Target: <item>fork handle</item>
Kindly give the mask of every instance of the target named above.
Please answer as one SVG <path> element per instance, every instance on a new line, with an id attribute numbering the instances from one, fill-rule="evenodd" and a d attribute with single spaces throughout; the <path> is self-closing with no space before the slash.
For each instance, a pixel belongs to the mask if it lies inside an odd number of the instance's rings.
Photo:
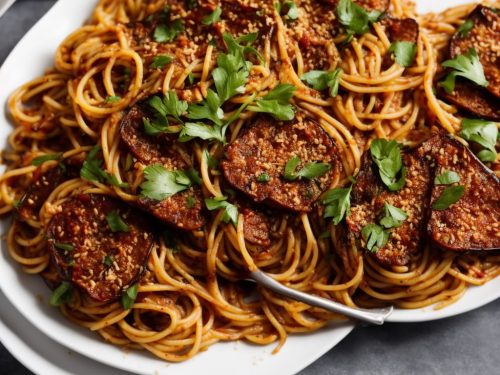
<path id="1" fill-rule="evenodd" d="M 393 306 L 385 308 L 375 309 L 352 308 L 336 302 L 317 296 L 306 293 L 284 286 L 266 273 L 260 270 L 257 270 L 249 273 L 250 278 L 274 292 L 284 296 L 307 304 L 311 306 L 319 307 L 329 311 L 337 313 L 362 321 L 378 325 L 382 325 L 387 318 L 393 311 Z"/>

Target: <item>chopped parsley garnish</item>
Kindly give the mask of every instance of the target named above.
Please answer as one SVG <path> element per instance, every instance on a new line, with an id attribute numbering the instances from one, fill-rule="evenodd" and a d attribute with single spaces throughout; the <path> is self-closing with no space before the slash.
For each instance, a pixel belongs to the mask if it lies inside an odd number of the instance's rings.
<path id="1" fill-rule="evenodd" d="M 381 218 L 380 223 L 383 227 L 387 229 L 399 227 L 408 217 L 405 211 L 401 209 L 389 204 L 385 201 L 383 211 L 385 216 Z"/>
<path id="2" fill-rule="evenodd" d="M 55 242 L 54 245 L 55 248 L 62 250 L 66 252 L 68 251 L 72 251 L 75 249 L 74 245 L 73 245 L 69 243 L 65 243 Z"/>
<path id="3" fill-rule="evenodd" d="M 222 10 L 219 5 L 211 14 L 204 17 L 203 16 L 202 23 L 204 25 L 210 25 L 220 21 L 220 17 L 222 13 Z"/>
<path id="4" fill-rule="evenodd" d="M 278 120 L 288 121 L 293 119 L 295 114 L 294 113 L 293 107 L 289 102 L 293 95 L 296 89 L 296 87 L 290 84 L 279 84 L 267 94 L 248 107 L 249 110 L 256 112 L 268 113 Z"/>
<path id="5" fill-rule="evenodd" d="M 450 93 L 454 91 L 456 78 L 458 76 L 465 78 L 473 82 L 482 87 L 488 87 L 488 82 L 485 77 L 483 68 L 476 51 L 474 48 L 470 48 L 465 54 L 456 56 L 454 59 L 444 61 L 441 66 L 452 69 L 446 76 L 444 80 L 438 83 L 444 88 L 447 93 Z"/>
<path id="6" fill-rule="evenodd" d="M 173 91 L 169 91 L 162 99 L 157 96 L 153 96 L 149 101 L 149 105 L 156 110 L 156 112 L 160 114 L 165 117 L 171 117 L 178 121 L 182 123 L 181 117 L 188 110 L 188 106 L 187 102 L 178 99 L 177 94 Z"/>
<path id="7" fill-rule="evenodd" d="M 390 191 L 398 191 L 404 186 L 406 178 L 406 168 L 403 166 L 400 148 L 399 144 L 395 140 L 389 141 L 382 139 L 375 139 L 370 146 L 371 157 L 378 167 L 380 177 L 383 183 L 387 186 Z"/>
<path id="8" fill-rule="evenodd" d="M 220 197 L 218 198 L 210 199 L 205 199 L 205 204 L 208 210 L 212 211 L 214 210 L 223 209 L 224 211 L 222 218 L 221 218 L 223 222 L 227 223 L 230 221 L 236 226 L 238 222 L 238 210 L 236 206 L 228 202 L 227 201 L 227 197 Z"/>
<path id="9" fill-rule="evenodd" d="M 45 162 L 48 161 L 57 160 L 61 159 L 61 158 L 63 154 L 62 153 L 58 153 L 56 154 L 48 154 L 37 157 L 32 160 L 32 165 L 36 166 L 40 166 L 41 165 Z"/>
<path id="10" fill-rule="evenodd" d="M 136 283 L 127 289 L 122 295 L 121 302 L 124 309 L 126 310 L 130 309 L 133 305 L 137 297 L 138 291 L 138 284 Z"/>
<path id="11" fill-rule="evenodd" d="M 195 198 L 192 196 L 190 196 L 186 198 L 186 205 L 189 209 L 193 208 L 196 202 Z"/>
<path id="12" fill-rule="evenodd" d="M 480 145 L 483 149 L 477 155 L 480 160 L 484 162 L 491 162 L 496 160 L 497 155 L 495 147 L 499 136 L 497 125 L 493 122 L 480 119 L 472 119 L 462 118 L 462 129 L 460 133 L 461 137 L 468 141 L 474 142 Z"/>
<path id="13" fill-rule="evenodd" d="M 144 176 L 146 181 L 141 184 L 141 195 L 144 197 L 159 201 L 163 200 L 175 194 L 188 189 L 193 183 L 189 173 L 180 170 L 174 171 L 169 171 L 161 165 L 152 165 L 146 167 L 144 170 Z"/>
<path id="14" fill-rule="evenodd" d="M 301 79 L 316 90 L 320 91 L 329 88 L 329 93 L 331 97 L 337 97 L 340 81 L 340 79 L 343 72 L 341 68 L 338 68 L 332 71 L 325 71 L 313 70 L 306 73 L 302 75 Z"/>
<path id="15" fill-rule="evenodd" d="M 173 58 L 169 56 L 165 55 L 154 56 L 151 66 L 150 64 L 151 68 L 162 68 L 166 65 L 171 63 L 173 60 Z"/>
<path id="16" fill-rule="evenodd" d="M 111 211 L 106 217 L 107 222 L 112 232 L 128 232 L 129 230 L 128 226 L 120 216 L 118 211 Z"/>
<path id="17" fill-rule="evenodd" d="M 194 138 L 199 138 L 205 140 L 215 140 L 221 142 L 225 142 L 225 127 L 214 125 L 215 126 L 207 125 L 200 123 L 195 123 L 189 122 L 184 124 L 184 126 L 180 134 L 179 140 L 183 142 L 188 141 Z"/>
<path id="18" fill-rule="evenodd" d="M 115 260 L 113 256 L 111 255 L 106 255 L 103 260 L 103 264 L 104 264 L 109 267 L 112 266 Z"/>
<path id="19" fill-rule="evenodd" d="M 107 96 L 104 101 L 106 102 L 104 103 L 115 103 L 121 100 L 122 99 L 121 97 L 117 95 L 112 95 L 114 96 Z"/>
<path id="20" fill-rule="evenodd" d="M 459 201 L 462 196 L 464 195 L 465 191 L 465 187 L 460 185 L 456 186 L 450 186 L 444 189 L 440 196 L 436 200 L 432 205 L 432 208 L 436 210 L 444 210 L 448 208 L 453 204 Z"/>
<path id="21" fill-rule="evenodd" d="M 369 31 L 370 24 L 376 22 L 382 14 L 382 12 L 373 10 L 374 11 L 369 11 L 349 0 L 339 0 L 336 10 L 336 14 L 339 21 L 344 27 L 349 35 L 357 34 L 358 35 L 362 35 Z"/>
<path id="22" fill-rule="evenodd" d="M 194 104 L 190 104 L 188 109 L 188 113 L 187 118 L 194 120 L 200 120 L 207 119 L 211 121 L 216 125 L 221 126 L 224 113 L 221 107 L 222 103 L 221 99 L 217 93 L 210 89 L 208 89 L 206 99 L 201 102 Z"/>
<path id="23" fill-rule="evenodd" d="M 310 180 L 321 176 L 330 171 L 331 165 L 327 163 L 317 162 L 310 162 L 306 164 L 300 169 L 298 171 L 296 170 L 301 161 L 300 157 L 296 155 L 287 161 L 285 167 L 284 176 L 285 180 L 290 181 L 294 181 L 300 178 L 305 178 Z"/>
<path id="24" fill-rule="evenodd" d="M 412 65 L 414 61 L 417 50 L 416 43 L 405 41 L 395 41 L 390 46 L 389 50 L 393 55 L 396 61 L 400 66 L 404 67 L 408 67 Z"/>
<path id="25" fill-rule="evenodd" d="M 279 6 L 279 10 L 277 7 L 277 9 L 280 14 L 284 7 L 285 9 L 286 7 L 287 11 L 287 12 L 285 16 L 290 20 L 294 20 L 298 19 L 299 15 L 298 7 L 297 6 L 294 1 L 285 1 L 283 4 L 284 6 L 285 7 Z"/>
<path id="26" fill-rule="evenodd" d="M 270 177 L 268 173 L 264 172 L 257 177 L 257 182 L 262 183 L 266 183 L 270 181 Z"/>
<path id="27" fill-rule="evenodd" d="M 53 292 L 49 300 L 50 305 L 55 306 L 59 306 L 70 301 L 72 297 L 72 287 L 70 282 L 64 281 L 53 291 Z"/>
<path id="28" fill-rule="evenodd" d="M 349 214 L 350 208 L 350 196 L 352 189 L 352 183 L 351 186 L 347 188 L 338 188 L 332 189 L 326 192 L 320 202 L 325 206 L 324 218 L 332 218 L 333 224 L 337 225 L 343 220 L 345 216 Z"/>
<path id="29" fill-rule="evenodd" d="M 457 31 L 461 38 L 462 37 L 467 37 L 470 32 L 474 26 L 474 22 L 472 19 L 468 19 L 461 25 L 459 27 L 457 30 Z"/>
<path id="30" fill-rule="evenodd" d="M 386 245 L 388 241 L 390 233 L 381 226 L 373 223 L 363 226 L 361 233 L 363 238 L 366 242 L 366 248 L 368 251 L 376 253 L 378 250 Z"/>
<path id="31" fill-rule="evenodd" d="M 456 172 L 447 170 L 435 177 L 434 182 L 435 185 L 449 185 L 460 181 L 460 177 Z"/>
<path id="32" fill-rule="evenodd" d="M 100 146 L 96 145 L 89 152 L 86 158 L 80 171 L 80 176 L 84 179 L 93 182 L 106 183 L 110 185 L 122 187 L 126 187 L 129 186 L 125 183 L 120 183 L 115 176 L 110 174 L 102 169 L 103 160 L 97 157 L 97 155 L 101 150 Z"/>
<path id="33" fill-rule="evenodd" d="M 154 35 L 153 36 L 155 41 L 159 43 L 163 43 L 172 41 L 180 34 L 184 31 L 184 26 L 181 20 L 178 19 L 168 25 L 164 24 L 157 25 L 154 31 Z"/>

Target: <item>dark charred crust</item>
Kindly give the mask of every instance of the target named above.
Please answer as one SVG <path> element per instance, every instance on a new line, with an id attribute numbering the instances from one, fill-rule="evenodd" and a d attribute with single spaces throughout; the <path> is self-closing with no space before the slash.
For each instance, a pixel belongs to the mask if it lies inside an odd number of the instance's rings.
<path id="1" fill-rule="evenodd" d="M 459 201 L 443 211 L 432 210 L 427 228 L 428 235 L 432 242 L 441 248 L 448 250 L 460 251 L 473 250 L 492 250 L 500 248 L 500 182 L 493 172 L 484 166 L 469 149 L 453 138 L 441 135 L 435 135 L 421 146 L 420 152 L 425 153 L 434 167 L 437 176 L 445 171 L 455 171 L 460 177 L 460 181 L 456 185 L 465 186 L 465 193 Z M 439 197 L 446 186 L 437 185 L 432 188 L 431 203 Z"/>
<path id="2" fill-rule="evenodd" d="M 470 82 L 457 78 L 455 85 L 455 90 L 449 94 L 441 87 L 438 91 L 438 95 L 444 100 L 455 105 L 470 114 L 486 119 L 496 121 L 500 121 L 500 111 L 499 100 L 492 95 L 486 90 Z"/>
<path id="3" fill-rule="evenodd" d="M 47 228 L 48 245 L 52 263 L 56 268 L 63 279 L 69 280 L 96 301 L 107 302 L 117 299 L 127 288 L 139 280 L 144 271 L 150 251 L 157 243 L 156 236 L 150 230 L 152 224 L 140 214 L 122 202 L 108 196 L 92 195 L 79 195 L 68 199 L 61 206 L 59 212 L 53 216 Z M 112 212 L 117 212 L 128 227 L 128 232 L 112 232 L 105 217 Z M 72 245 L 73 249 L 66 250 L 62 249 L 60 244 Z M 111 257 L 112 265 L 105 264 L 106 256 Z"/>
<path id="4" fill-rule="evenodd" d="M 478 5 L 470 15 L 468 19 L 473 21 L 474 25 L 468 34 L 462 37 L 458 31 L 453 37 L 450 42 L 449 52 L 451 58 L 455 58 L 457 55 L 466 53 L 470 48 L 474 48 L 478 54 L 480 60 L 483 67 L 486 78 L 489 82 L 487 90 L 496 97 L 500 99 L 500 54 L 498 47 L 500 44 L 500 15 L 496 9 Z"/>
<path id="5" fill-rule="evenodd" d="M 131 108 L 122 120 L 120 131 L 121 139 L 133 155 L 144 165 L 162 164 L 167 170 L 176 170 L 187 169 L 191 167 L 181 156 L 177 148 L 181 146 L 174 136 L 167 134 L 151 136 L 144 132 L 143 118 L 151 116 L 145 103 L 142 103 Z M 193 230 L 198 229 L 206 223 L 203 214 L 203 199 L 200 187 L 194 186 L 188 190 L 178 193 L 160 202 L 145 198 L 139 199 L 137 203 L 140 208 L 151 214 L 166 224 L 185 230 Z M 193 204 L 188 204 L 190 197 L 194 198 Z"/>
<path id="6" fill-rule="evenodd" d="M 280 122 L 267 116 L 261 116 L 252 124 L 245 129 L 239 137 L 228 146 L 226 156 L 221 165 L 225 177 L 232 186 L 246 194 L 256 203 L 262 202 L 296 212 L 309 212 L 322 192 L 328 188 L 334 176 L 339 173 L 341 166 L 338 159 L 338 151 L 334 143 L 321 126 L 301 113 L 297 113 L 294 122 Z M 302 179 L 294 181 L 286 181 L 283 177 L 285 165 L 294 156 L 299 156 L 301 160 L 299 168 L 309 162 L 325 162 L 331 165 L 331 170 L 322 176 L 311 180 Z M 263 172 L 269 176 L 269 181 L 265 183 L 256 180 Z"/>
<path id="7" fill-rule="evenodd" d="M 364 157 L 361 169 L 356 178 L 356 182 L 353 188 L 351 197 L 351 212 L 346 220 L 350 235 L 354 237 L 358 243 L 363 243 L 361 231 L 365 225 L 378 222 L 378 217 L 386 202 L 405 211 L 408 217 L 398 228 L 393 228 L 387 244 L 372 255 L 380 262 L 385 265 L 398 266 L 405 265 L 409 262 L 411 254 L 416 253 L 420 248 L 423 236 L 430 189 L 431 172 L 425 160 L 414 153 L 410 152 L 403 154 L 403 162 L 407 169 L 406 185 L 397 193 L 389 192 L 380 181 L 368 151 Z"/>

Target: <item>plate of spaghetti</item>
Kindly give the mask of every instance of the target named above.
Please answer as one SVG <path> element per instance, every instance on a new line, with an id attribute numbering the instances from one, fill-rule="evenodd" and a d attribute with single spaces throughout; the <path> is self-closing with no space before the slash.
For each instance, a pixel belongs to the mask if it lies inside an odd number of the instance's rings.
<path id="1" fill-rule="evenodd" d="M 15 307 L 44 333 L 69 348 L 106 364 L 138 373 L 173 371 L 186 374 L 216 364 L 222 371 L 244 373 L 297 372 L 336 344 L 351 331 L 355 324 L 338 315 L 287 299 L 247 280 L 248 272 L 258 268 L 286 286 L 355 307 L 396 306 L 390 321 L 424 321 L 454 315 L 473 309 L 500 297 L 500 166 L 498 154 L 498 42 L 500 37 L 498 3 L 466 4 L 437 13 L 421 13 L 407 0 L 200 1 L 166 0 L 60 2 L 19 43 L 0 71 L 3 150 L 0 186 L 4 233 L 0 279 L 2 290 Z M 39 44 L 39 34 L 48 42 Z"/>

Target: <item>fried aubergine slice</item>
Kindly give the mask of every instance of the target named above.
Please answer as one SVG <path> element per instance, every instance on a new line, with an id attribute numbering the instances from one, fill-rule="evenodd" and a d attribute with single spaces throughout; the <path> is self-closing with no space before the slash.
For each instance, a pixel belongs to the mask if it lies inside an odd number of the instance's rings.
<path id="1" fill-rule="evenodd" d="M 390 2 L 390 0 L 354 0 L 353 2 L 362 7 L 366 9 L 371 11 L 374 10 L 382 12 L 384 12 L 388 9 Z M 338 5 L 339 0 L 312 0 L 313 2 L 316 1 L 335 7 Z"/>
<path id="2" fill-rule="evenodd" d="M 149 135 L 144 131 L 143 118 L 150 117 L 145 103 L 132 107 L 122 120 L 120 130 L 121 139 L 133 155 L 144 165 L 160 164 L 168 170 L 185 170 L 191 167 L 181 156 L 177 147 L 181 147 L 172 135 L 162 133 L 154 136 Z M 185 230 L 197 230 L 206 223 L 203 214 L 203 202 L 201 190 L 198 186 L 193 186 L 188 189 L 173 195 L 161 201 L 157 201 L 143 197 L 138 200 L 139 207 L 150 213 L 166 224 Z"/>
<path id="3" fill-rule="evenodd" d="M 364 248 L 366 242 L 362 239 L 361 231 L 368 224 L 377 223 L 386 203 L 396 207 L 404 211 L 408 217 L 399 227 L 392 228 L 386 245 L 379 249 L 373 255 L 380 263 L 391 266 L 399 266 L 406 265 L 410 259 L 410 255 L 418 251 L 421 245 L 425 228 L 426 215 L 430 191 L 431 171 L 426 160 L 413 152 L 403 152 L 403 163 L 407 170 L 406 182 L 402 189 L 396 192 L 390 192 L 381 181 L 378 175 L 376 167 L 372 160 L 369 151 L 364 156 L 360 171 L 356 177 L 356 182 L 353 187 L 351 195 L 351 210 L 346 219 L 349 234 Z"/>
<path id="4" fill-rule="evenodd" d="M 432 137 L 421 146 L 419 151 L 427 156 L 436 169 L 435 174 L 439 176 L 446 172 L 455 172 L 459 177 L 459 181 L 449 185 L 433 185 L 431 197 L 431 207 L 443 193 L 445 189 L 454 186 L 461 186 L 465 188 L 465 192 L 457 202 L 444 209 L 432 209 L 427 227 L 428 234 L 433 243 L 443 249 L 456 251 L 479 250 L 491 250 L 500 248 L 500 182 L 493 172 L 483 165 L 469 149 L 459 142 L 451 137 L 440 134 Z"/>
<path id="5" fill-rule="evenodd" d="M 391 43 L 399 41 L 409 42 L 413 43 L 417 43 L 419 34 L 419 28 L 418 24 L 415 20 L 411 18 L 399 19 L 391 17 L 386 17 L 380 23 L 385 26 L 385 30 L 388 37 Z M 394 61 L 394 57 L 392 53 L 388 52 L 384 58 L 383 64 L 384 70 L 391 66 Z"/>
<path id="6" fill-rule="evenodd" d="M 299 112 L 292 122 L 280 122 L 269 116 L 259 116 L 255 122 L 242 131 L 241 135 L 229 145 L 226 151 L 226 157 L 221 163 L 222 170 L 227 181 L 235 188 L 244 193 L 256 203 L 262 202 L 277 207 L 297 212 L 309 212 L 322 192 L 328 188 L 334 176 L 340 173 L 341 166 L 338 157 L 338 151 L 333 141 L 318 123 Z M 292 181 L 285 179 L 285 165 L 293 158 L 299 157 L 300 161 L 295 170 L 299 170 L 309 163 L 329 163 L 329 170 L 319 176 L 310 179 L 304 178 L 298 178 Z"/>
<path id="7" fill-rule="evenodd" d="M 500 54 L 499 50 L 500 42 L 500 15 L 497 9 L 484 6 L 478 5 L 470 15 L 466 22 L 472 22 L 472 28 L 468 31 L 459 31 L 455 33 L 450 42 L 449 53 L 451 58 L 467 53 L 469 49 L 474 48 L 478 55 L 486 78 L 488 82 L 487 90 L 500 99 Z"/>
<path id="8" fill-rule="evenodd" d="M 48 245 L 52 263 L 57 269 L 63 280 L 68 280 L 96 301 L 107 302 L 117 299 L 126 289 L 139 280 L 144 270 L 150 252 L 157 242 L 155 235 L 151 230 L 152 226 L 144 215 L 131 208 L 124 203 L 111 197 L 91 194 L 74 196 L 68 199 L 58 208 L 58 212 L 52 218 L 47 227 Z"/>

